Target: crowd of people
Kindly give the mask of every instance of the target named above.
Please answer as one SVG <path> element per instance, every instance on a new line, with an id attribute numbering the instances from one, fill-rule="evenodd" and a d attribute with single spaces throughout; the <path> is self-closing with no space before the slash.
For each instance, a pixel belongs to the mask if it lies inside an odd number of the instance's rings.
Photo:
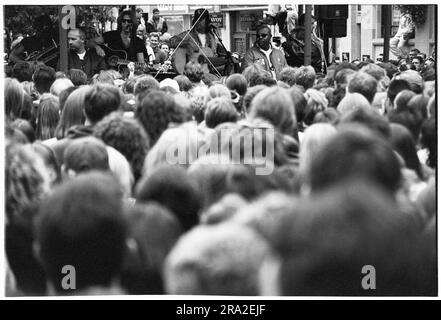
<path id="1" fill-rule="evenodd" d="M 6 292 L 7 296 L 56 295 L 164 294 L 189 295 L 263 296 L 362 296 L 437 295 L 436 205 L 437 130 L 436 79 L 430 68 L 412 70 L 413 56 L 409 68 L 383 62 L 345 62 L 328 66 L 325 74 L 310 66 L 273 66 L 257 61 L 268 55 L 277 62 L 283 58 L 270 50 L 270 28 L 258 28 L 259 38 L 242 71 L 213 80 L 204 76 L 203 66 L 195 60 L 186 63 L 183 74 L 159 81 L 149 74 L 130 74 L 127 79 L 115 70 L 102 70 L 90 76 L 82 69 L 72 68 L 64 73 L 42 63 L 16 63 L 4 81 L 5 109 L 5 208 Z M 74 43 L 82 34 L 73 31 L 68 38 Z M 75 276 L 65 273 L 66 266 L 74 270 Z M 375 269 L 375 274 L 365 274 L 366 267 Z M 263 165 L 270 170 L 260 174 Z"/>

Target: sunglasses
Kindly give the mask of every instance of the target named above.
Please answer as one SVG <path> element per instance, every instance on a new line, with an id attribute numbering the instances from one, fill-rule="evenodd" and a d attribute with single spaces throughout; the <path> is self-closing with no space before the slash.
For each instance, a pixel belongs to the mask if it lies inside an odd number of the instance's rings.
<path id="1" fill-rule="evenodd" d="M 125 21 L 126 23 L 130 23 L 134 22 L 130 19 L 123 19 L 121 20 L 123 24 Z"/>
<path id="2" fill-rule="evenodd" d="M 256 37 L 258 38 L 262 38 L 262 39 L 267 37 L 269 34 L 257 34 Z"/>

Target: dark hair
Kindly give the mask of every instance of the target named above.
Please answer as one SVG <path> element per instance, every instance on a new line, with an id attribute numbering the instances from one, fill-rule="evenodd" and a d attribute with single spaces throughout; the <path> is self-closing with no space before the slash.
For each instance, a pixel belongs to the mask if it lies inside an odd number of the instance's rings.
<path id="1" fill-rule="evenodd" d="M 395 99 L 398 94 L 399 93 L 404 90 L 410 90 L 410 86 L 408 82 L 404 80 L 400 79 L 393 79 L 390 83 L 388 88 L 387 91 L 387 95 L 391 103 L 393 103 Z"/>
<path id="2" fill-rule="evenodd" d="M 45 93 L 46 92 L 50 92 L 50 88 L 53 83 L 56 79 L 55 74 L 55 70 L 51 67 L 45 65 L 41 65 L 36 68 L 36 69 L 33 75 L 33 79 L 35 86 L 36 90 L 41 94 Z"/>
<path id="3" fill-rule="evenodd" d="M 47 198 L 40 208 L 39 215 L 36 225 L 36 235 L 40 248 L 40 253 L 48 278 L 58 293 L 64 292 L 61 286 L 63 274 L 61 270 L 67 265 L 74 266 L 77 274 L 76 281 L 76 290 L 82 290 L 95 286 L 109 286 L 114 278 L 118 275 L 122 264 L 126 238 L 126 225 L 122 210 L 122 197 L 119 185 L 114 178 L 102 173 L 92 172 L 80 176 L 67 182 L 54 190 L 53 194 Z"/>
<path id="4" fill-rule="evenodd" d="M 190 25 L 194 26 L 196 22 L 199 18 L 199 22 L 202 21 L 206 22 L 205 23 L 205 27 L 206 25 L 207 29 L 210 23 L 210 15 L 208 10 L 204 8 L 199 8 L 194 11 L 194 15 L 193 17 L 192 24 Z"/>
<path id="5" fill-rule="evenodd" d="M 142 178 L 136 188 L 136 200 L 141 203 L 149 201 L 155 201 L 163 205 L 172 211 L 176 216 L 185 230 L 189 230 L 199 222 L 199 218 L 198 214 L 202 205 L 201 200 L 201 196 L 198 191 L 195 182 L 189 177 L 184 169 L 178 166 L 162 165 L 155 169 L 149 176 Z"/>
<path id="6" fill-rule="evenodd" d="M 436 121 L 434 117 L 427 119 L 423 122 L 421 129 L 421 144 L 429 150 L 429 155 L 427 161 L 427 165 L 432 168 L 435 168 L 437 163 L 437 138 Z"/>
<path id="7" fill-rule="evenodd" d="M 388 140 L 390 133 L 389 123 L 387 119 L 380 115 L 377 111 L 373 109 L 360 108 L 349 112 L 341 116 L 339 123 L 340 124 L 358 123 L 368 128 L 372 131 L 384 138 Z"/>
<path id="8" fill-rule="evenodd" d="M 238 118 L 237 111 L 232 102 L 228 99 L 224 97 L 217 97 L 208 101 L 206 110 L 205 111 L 205 120 L 207 128 L 214 128 L 221 123 L 228 122 L 236 122 Z"/>
<path id="9" fill-rule="evenodd" d="M 118 15 L 117 24 L 117 30 L 119 34 L 122 30 L 122 22 L 123 16 L 127 15 L 131 17 L 132 21 L 132 15 L 130 10 L 124 10 Z M 133 24 L 133 21 L 132 22 Z"/>
<path id="10" fill-rule="evenodd" d="M 172 96 L 168 95 L 164 92 L 157 90 L 150 90 L 138 105 L 135 114 L 135 116 L 140 122 L 150 137 L 152 145 L 157 141 L 160 136 L 168 127 L 170 123 L 182 123 L 184 114 L 182 109 L 177 106 Z"/>
<path id="11" fill-rule="evenodd" d="M 417 239 L 418 235 L 412 224 L 396 205 L 392 196 L 375 183 L 361 179 L 343 182 L 297 202 L 288 214 L 282 216 L 275 229 L 274 247 L 279 256 L 281 262 L 278 281 L 281 295 L 333 296 L 372 295 L 406 295 L 418 292 L 422 284 L 415 283 L 421 274 L 415 263 L 410 264 L 417 251 L 412 245 Z M 377 273 L 382 275 L 382 285 L 373 290 L 365 290 L 360 283 L 360 272 L 365 273 L 365 266 L 374 266 Z M 399 268 L 400 276 L 396 273 Z"/>
<path id="12" fill-rule="evenodd" d="M 183 73 L 191 82 L 196 83 L 200 82 L 203 78 L 204 74 L 203 70 L 202 65 L 197 62 L 193 61 L 189 61 L 185 66 Z"/>
<path id="13" fill-rule="evenodd" d="M 145 157 L 149 149 L 150 145 L 149 139 L 141 124 L 135 119 L 124 117 L 123 113 L 113 112 L 105 117 L 94 126 L 94 136 L 100 139 L 106 143 L 106 145 L 113 147 L 124 155 L 130 164 L 136 181 L 141 177 Z"/>
<path id="14" fill-rule="evenodd" d="M 403 159 L 405 163 L 406 167 L 415 171 L 415 172 L 421 180 L 425 180 L 420 162 L 417 154 L 415 142 L 409 130 L 401 124 L 391 123 L 390 126 L 391 131 L 390 140 L 391 144 L 395 151 L 397 151 Z"/>
<path id="15" fill-rule="evenodd" d="M 20 82 L 27 81 L 32 81 L 32 75 L 33 73 L 31 68 L 28 62 L 17 62 L 12 69 L 12 73 L 10 77 L 15 78 Z"/>
<path id="16" fill-rule="evenodd" d="M 401 179 L 401 175 L 399 162 L 390 145 L 376 134 L 358 125 L 348 125 L 340 129 L 317 153 L 310 164 L 310 175 L 309 180 L 312 190 L 319 190 L 329 187 L 342 180 L 351 179 L 358 177 L 362 177 L 373 181 L 392 193 L 396 191 L 400 185 Z"/>
<path id="17" fill-rule="evenodd" d="M 148 202 L 144 204 L 138 204 L 127 209 L 129 236 L 136 243 L 136 247 L 132 253 L 130 259 L 126 259 L 125 267 L 122 274 L 121 281 L 122 286 L 127 289 L 129 294 L 164 294 L 162 271 L 165 258 L 173 247 L 180 236 L 182 232 L 182 228 L 178 220 L 173 213 L 163 206 L 154 202 Z"/>
<path id="18" fill-rule="evenodd" d="M 257 85 L 249 88 L 244 96 L 243 101 L 243 106 L 246 112 L 249 112 L 252 100 L 256 95 L 264 89 L 268 87 L 264 85 Z"/>
<path id="19" fill-rule="evenodd" d="M 68 70 L 66 75 L 72 82 L 74 86 L 86 85 L 87 83 L 87 74 L 83 71 L 84 70 L 71 68 L 71 69 Z"/>
<path id="20" fill-rule="evenodd" d="M 121 103 L 121 95 L 119 89 L 111 85 L 103 84 L 95 84 L 91 89 L 91 90 L 86 93 L 84 101 L 84 108 L 86 116 L 92 123 L 95 123 L 102 119 L 105 116 L 118 109 Z"/>
<path id="21" fill-rule="evenodd" d="M 36 140 L 35 131 L 31 124 L 28 120 L 20 119 L 16 119 L 10 124 L 12 127 L 17 129 L 21 131 L 26 137 L 29 143 L 33 143 Z"/>
<path id="22" fill-rule="evenodd" d="M 227 88 L 231 90 L 235 90 L 240 96 L 244 96 L 247 91 L 247 82 L 245 77 L 241 74 L 236 73 L 231 75 L 227 78 L 226 83 Z"/>

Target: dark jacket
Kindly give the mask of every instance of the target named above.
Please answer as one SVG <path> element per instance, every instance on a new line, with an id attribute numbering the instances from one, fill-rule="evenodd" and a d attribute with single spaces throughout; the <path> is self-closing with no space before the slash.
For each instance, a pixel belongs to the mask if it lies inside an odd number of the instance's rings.
<path id="1" fill-rule="evenodd" d="M 104 57 L 100 57 L 95 51 L 94 49 L 86 49 L 86 53 L 83 60 L 80 60 L 78 55 L 75 52 L 71 51 L 68 52 L 68 69 L 80 69 L 85 72 L 88 78 L 92 78 L 94 74 L 98 73 L 102 70 L 107 70 L 107 65 L 105 61 Z"/>

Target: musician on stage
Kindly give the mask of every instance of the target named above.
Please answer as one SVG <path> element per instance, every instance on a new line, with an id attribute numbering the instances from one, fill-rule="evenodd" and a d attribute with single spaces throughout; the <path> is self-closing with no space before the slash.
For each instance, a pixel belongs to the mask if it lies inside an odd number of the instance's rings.
<path id="1" fill-rule="evenodd" d="M 272 36 L 270 27 L 266 24 L 259 24 L 256 29 L 256 41 L 253 46 L 246 51 L 242 64 L 242 68 L 243 70 L 250 65 L 257 63 L 262 65 L 266 71 L 270 71 L 274 79 L 278 81 L 280 73 L 283 68 L 287 66 L 287 62 L 283 53 L 279 50 L 273 47 L 271 43 Z"/>
<path id="2" fill-rule="evenodd" d="M 121 50 L 127 52 L 127 60 L 131 61 L 144 63 L 147 56 L 147 52 L 142 40 L 136 36 L 135 32 L 133 32 L 134 24 L 130 10 L 125 10 L 118 18 L 118 29 L 114 31 L 108 31 L 96 37 L 89 42 L 89 46 L 95 47 L 96 53 L 101 56 L 105 56 L 105 51 L 98 45 L 105 44 L 112 50 Z"/>
<path id="3" fill-rule="evenodd" d="M 183 57 L 182 65 L 185 66 L 188 61 L 196 61 L 207 66 L 210 72 L 219 76 L 219 71 L 214 64 L 212 65 L 208 60 L 211 58 L 226 56 L 227 52 L 216 37 L 212 28 L 213 28 L 210 22 L 210 17 L 209 13 L 206 9 L 200 8 L 195 11 L 192 23 L 192 28 L 169 39 L 170 47 L 175 49 L 174 55 L 178 54 L 178 49 L 183 48 L 185 49 L 185 57 Z"/>
<path id="4" fill-rule="evenodd" d="M 92 49 L 85 47 L 85 31 L 81 28 L 69 30 L 67 35 L 69 48 L 68 57 L 68 69 L 80 69 L 85 72 L 89 79 L 95 74 L 103 70 L 107 69 L 107 65 L 103 57 L 99 56 L 94 49 Z"/>
<path id="5" fill-rule="evenodd" d="M 13 48 L 9 56 L 9 61 L 12 65 L 13 63 L 37 60 L 44 60 L 46 56 L 42 56 L 46 51 L 50 57 L 51 56 L 59 51 L 58 44 L 58 27 L 54 26 L 49 16 L 45 15 L 41 15 L 34 20 L 35 34 L 24 38 L 20 43 Z M 54 55 L 52 59 L 45 61 L 46 64 L 55 68 L 58 56 Z"/>

